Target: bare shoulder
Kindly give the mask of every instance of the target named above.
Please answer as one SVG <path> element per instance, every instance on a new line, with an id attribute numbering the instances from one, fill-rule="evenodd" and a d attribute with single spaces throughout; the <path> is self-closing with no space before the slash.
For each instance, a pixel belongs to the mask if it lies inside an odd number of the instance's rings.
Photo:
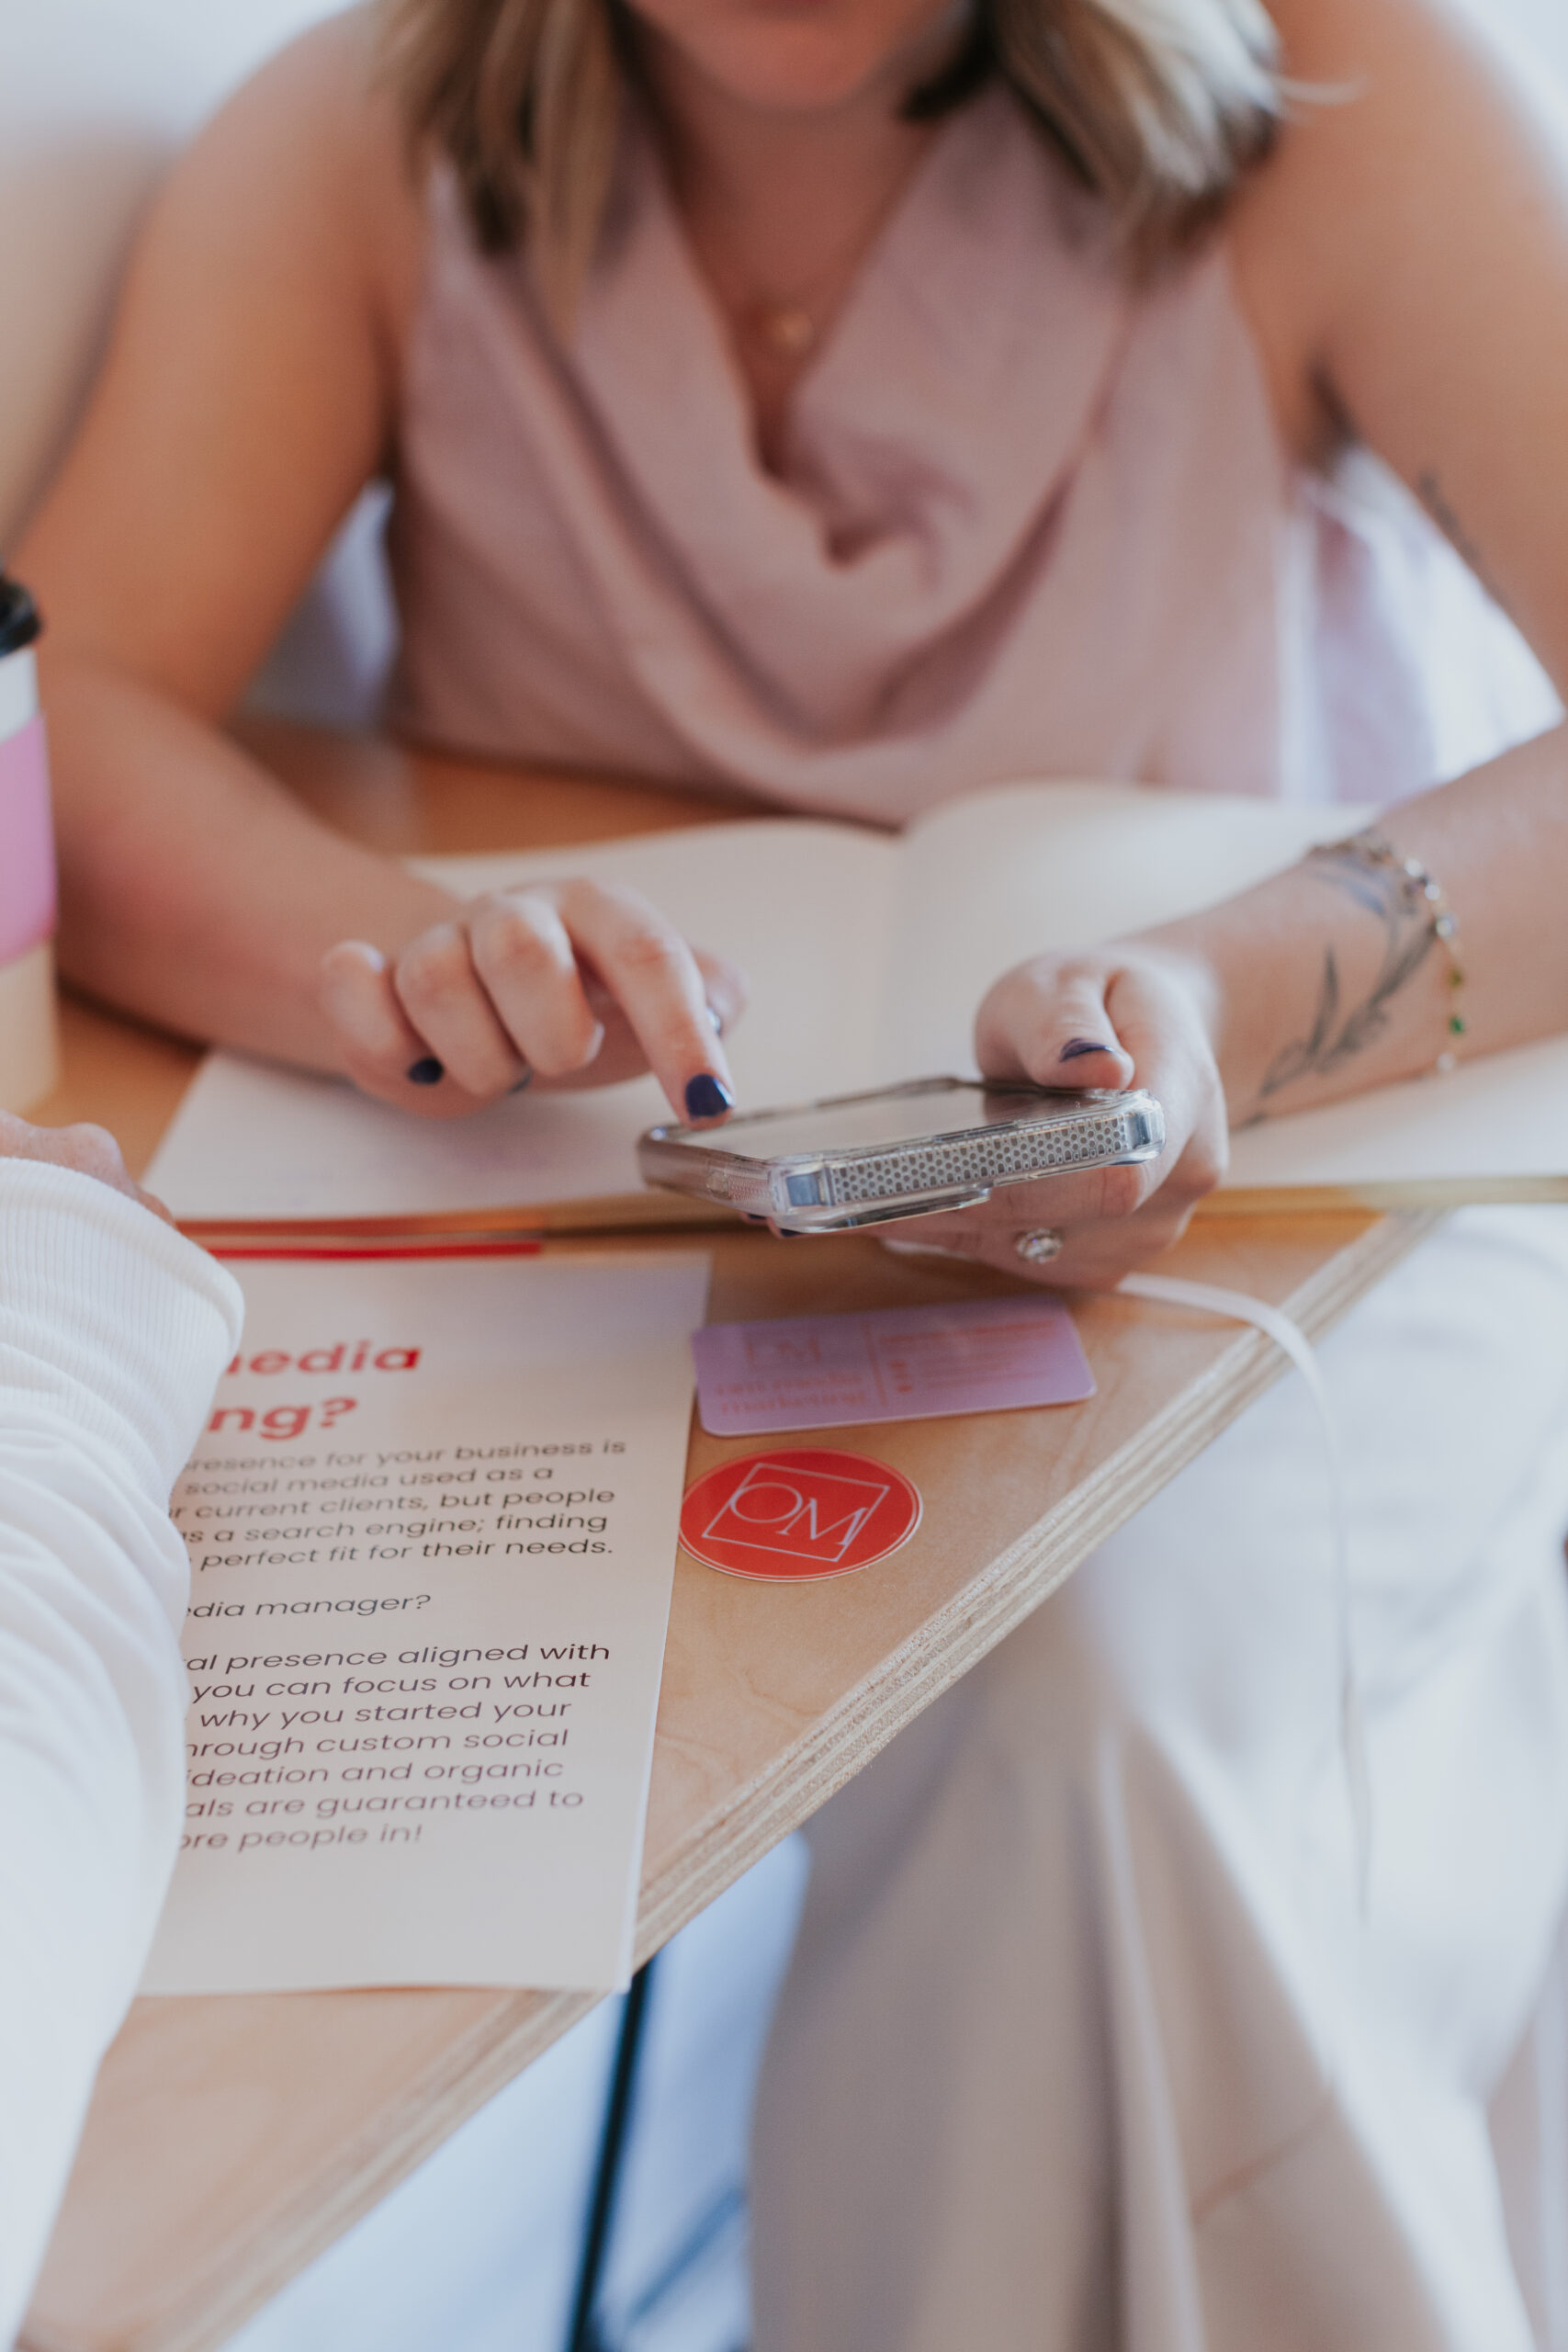
<path id="1" fill-rule="evenodd" d="M 157 206 L 152 232 L 177 244 L 224 249 L 237 271 L 286 267 L 332 300 L 367 309 L 399 348 L 419 288 L 425 228 L 417 178 L 393 99 L 380 80 L 372 9 L 360 5 L 309 30 L 273 57 L 225 104 L 174 166 Z"/>
<path id="2" fill-rule="evenodd" d="M 1237 199 L 1229 233 L 1235 275 L 1289 438 L 1308 452 L 1332 426 L 1314 389 L 1325 376 L 1325 358 L 1344 323 L 1393 293 L 1396 276 L 1451 277 L 1466 266 L 1505 268 L 1515 235 L 1529 232 L 1568 187 L 1563 124 L 1525 67 L 1461 0 L 1269 0 L 1289 77 L 1297 91 L 1279 149 Z"/>

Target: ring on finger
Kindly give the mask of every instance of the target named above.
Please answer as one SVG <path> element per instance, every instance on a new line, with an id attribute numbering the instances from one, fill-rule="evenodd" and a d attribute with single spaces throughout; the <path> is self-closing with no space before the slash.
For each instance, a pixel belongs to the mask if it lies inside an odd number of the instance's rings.
<path id="1" fill-rule="evenodd" d="M 1013 1245 L 1016 1255 L 1027 1264 L 1036 1265 L 1047 1263 L 1058 1256 L 1066 1247 L 1066 1237 L 1058 1230 L 1051 1228 L 1036 1228 L 1018 1233 Z"/>

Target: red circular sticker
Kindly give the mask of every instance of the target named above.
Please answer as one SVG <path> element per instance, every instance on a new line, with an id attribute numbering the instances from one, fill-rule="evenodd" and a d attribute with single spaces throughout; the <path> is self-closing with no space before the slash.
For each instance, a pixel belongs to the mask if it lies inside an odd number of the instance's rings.
<path id="1" fill-rule="evenodd" d="M 699 1478 L 685 1494 L 681 1518 L 681 1543 L 698 1561 L 730 1575 L 761 1580 L 813 1580 L 843 1575 L 884 1558 L 910 1540 L 919 1523 L 923 1508 L 919 1489 L 898 1470 L 858 1453 L 813 1448 L 754 1454 L 728 1461 Z"/>

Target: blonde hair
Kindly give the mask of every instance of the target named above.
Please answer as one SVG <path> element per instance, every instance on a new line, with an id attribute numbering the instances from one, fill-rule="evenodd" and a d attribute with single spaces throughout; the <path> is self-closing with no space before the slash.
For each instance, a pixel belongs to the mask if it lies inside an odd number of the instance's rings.
<path id="1" fill-rule="evenodd" d="M 972 41 L 953 68 L 908 102 L 911 116 L 931 116 L 957 103 L 993 71 L 1003 78 L 1077 178 L 1109 207 L 1130 265 L 1143 273 L 1191 242 L 1217 217 L 1242 175 L 1272 147 L 1283 107 L 1274 28 L 1260 0 L 977 0 Z M 617 0 L 382 0 L 385 67 L 413 141 L 441 148 L 454 165 L 479 246 L 499 253 L 529 237 L 552 310 L 567 314 L 591 259 L 610 181 L 628 58 Z"/>

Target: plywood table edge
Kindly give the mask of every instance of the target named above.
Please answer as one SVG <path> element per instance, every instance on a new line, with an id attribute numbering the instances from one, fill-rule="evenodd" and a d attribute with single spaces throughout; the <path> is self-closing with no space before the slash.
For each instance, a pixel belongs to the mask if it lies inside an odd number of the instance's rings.
<path id="1" fill-rule="evenodd" d="M 727 1886 L 809 1817 L 913 1720 L 1037 1609 L 1085 1559 L 1290 1368 L 1275 1344 L 1257 1329 L 1243 1329 L 1200 1379 L 1088 1475 L 1066 1498 L 998 1555 L 900 1646 L 876 1664 L 795 1743 L 686 1832 L 643 1886 L 636 1942 L 639 1961 L 659 1949 Z M 1282 1306 L 1310 1339 L 1317 1339 L 1444 1220 L 1438 1212 L 1382 1218 L 1307 1280 Z"/>
<path id="2" fill-rule="evenodd" d="M 215 2352 L 285 2286 L 378 2205 L 474 2112 L 598 2006 L 604 1996 L 592 1992 L 498 1991 L 473 2025 L 442 2050 L 438 2060 L 404 2084 L 391 2112 L 378 2110 L 344 2165 L 340 2187 L 324 2191 L 313 2182 L 293 2210 L 282 2209 L 270 2233 L 267 2262 L 237 2271 L 220 2248 L 206 2269 L 193 2277 L 180 2304 L 158 2313 L 135 2334 L 61 2335 L 26 2324 L 16 2352 Z"/>
<path id="3" fill-rule="evenodd" d="M 639 1962 L 657 1951 L 749 1867 L 805 1822 L 907 1724 L 997 1645 L 1061 1585 L 1093 1547 L 1115 1531 L 1288 1368 L 1277 1347 L 1258 1331 L 1242 1329 L 1204 1374 L 995 1559 L 909 1639 L 870 1670 L 795 1743 L 685 1833 L 643 1885 L 636 1942 Z M 335 2191 L 313 2186 L 275 2219 L 266 2261 L 235 2275 L 226 2256 L 183 2300 L 135 2335 L 86 2339 L 26 2332 L 19 2352 L 212 2352 L 289 2280 L 365 2215 L 478 2109 L 597 2005 L 593 1994 L 499 1993 L 479 2018 L 400 2093 L 391 2120 L 383 2110 L 364 2132 L 362 2160 L 349 2159 Z M 1318 1338 L 1444 1220 L 1438 1211 L 1380 1217 L 1280 1303 L 1310 1338 Z"/>

